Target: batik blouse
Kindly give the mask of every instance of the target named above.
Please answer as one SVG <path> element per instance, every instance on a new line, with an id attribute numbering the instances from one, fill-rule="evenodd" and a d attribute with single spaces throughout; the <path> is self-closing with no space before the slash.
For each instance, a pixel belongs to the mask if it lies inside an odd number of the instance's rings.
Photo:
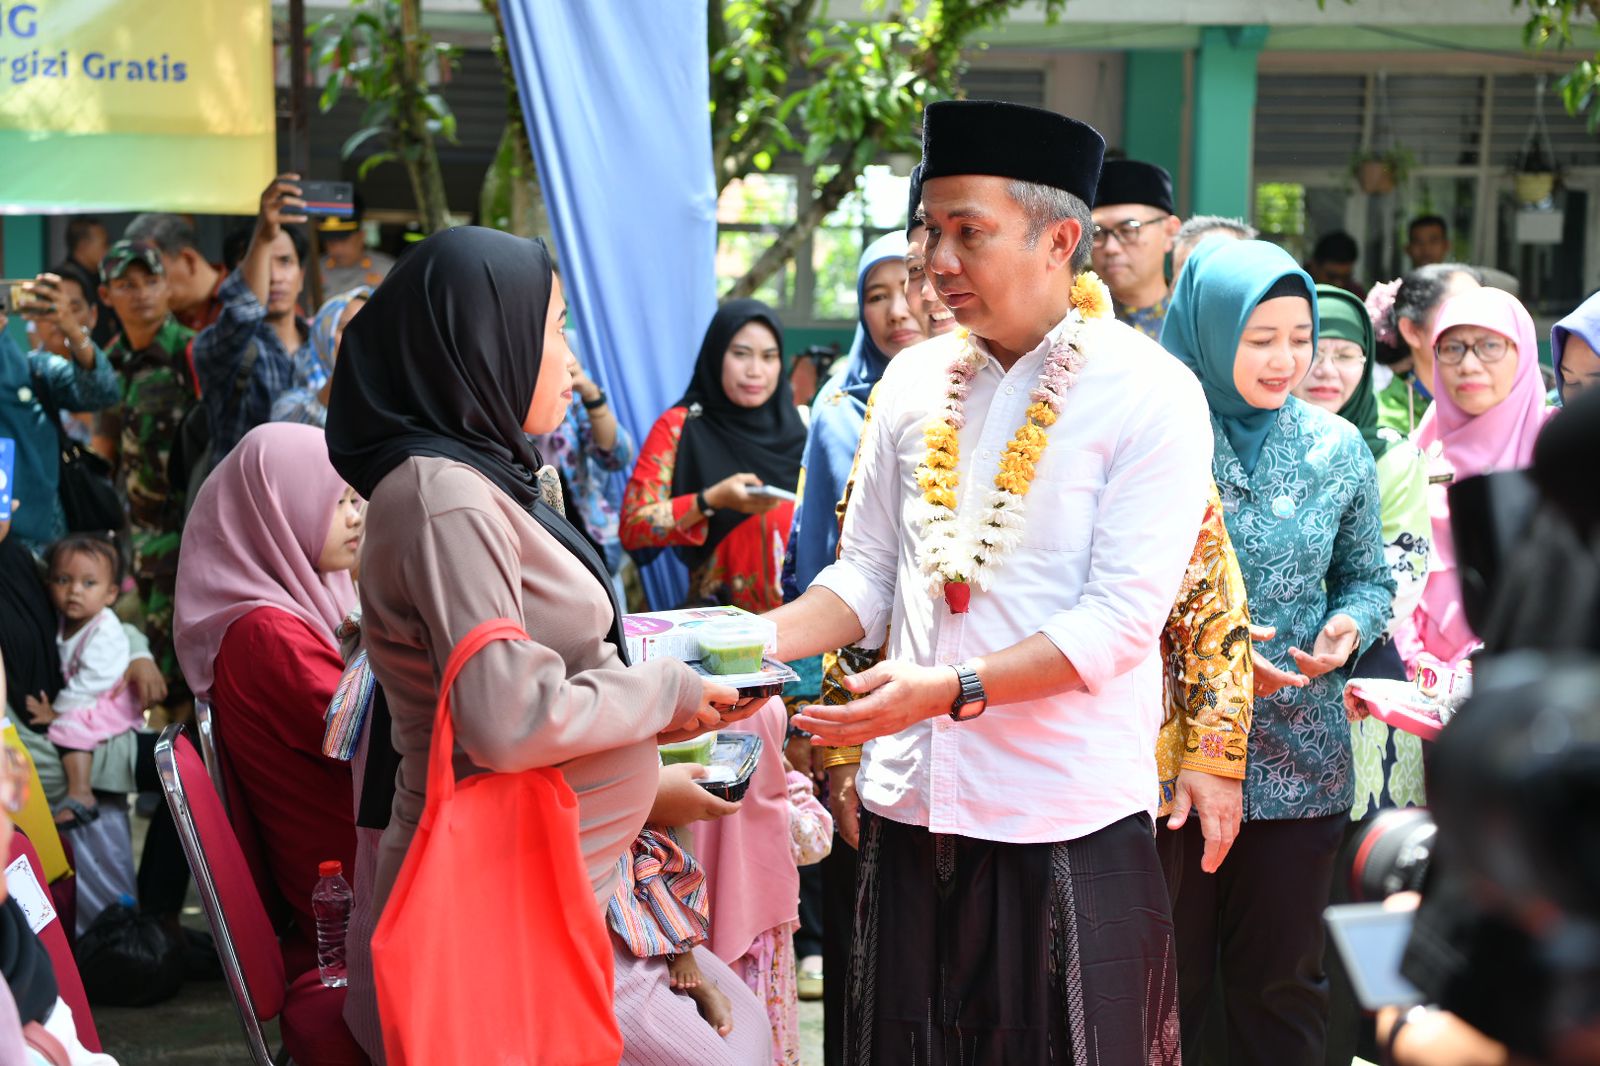
<path id="1" fill-rule="evenodd" d="M 1177 599 L 1160 637 L 1166 717 L 1158 738 L 1156 752 L 1160 794 L 1159 814 L 1169 813 L 1175 797 L 1176 778 L 1181 770 L 1194 770 L 1236 780 L 1246 777 L 1247 746 L 1252 723 L 1253 673 L 1245 583 L 1226 527 L 1218 491 L 1213 487 L 1196 544 Z"/>
<path id="2" fill-rule="evenodd" d="M 768 512 L 749 516 L 721 541 L 710 556 L 690 572 L 688 603 L 733 605 L 755 613 L 770 611 L 783 603 L 780 582 L 784 553 L 794 515 L 794 504 L 786 500 Z M 622 547 L 629 552 L 704 544 L 709 528 L 705 521 L 679 528 L 679 519 L 697 506 L 693 493 L 673 497 L 672 490 L 678 447 L 688 409 L 680 406 L 668 409 L 655 423 L 644 444 L 624 495 L 620 529 Z M 678 605 L 651 605 L 657 609 L 667 609 Z"/>
<path id="3" fill-rule="evenodd" d="M 1254 649 L 1279 668 L 1295 670 L 1289 647 L 1310 651 L 1320 631 L 1335 613 L 1349 616 L 1361 633 L 1352 662 L 1381 635 L 1390 619 L 1395 583 L 1385 556 L 1377 472 L 1371 452 L 1353 425 L 1291 396 L 1272 425 L 1253 473 L 1246 475 L 1222 427 L 1213 419 L 1214 467 L 1227 527 L 1241 564 L 1253 623 L 1277 628 L 1273 641 L 1256 644 Z M 1311 818 L 1349 811 L 1353 798 L 1351 734 L 1341 696 L 1350 663 L 1297 688 L 1287 687 L 1255 701 L 1245 788 L 1245 818 L 1252 820 Z"/>

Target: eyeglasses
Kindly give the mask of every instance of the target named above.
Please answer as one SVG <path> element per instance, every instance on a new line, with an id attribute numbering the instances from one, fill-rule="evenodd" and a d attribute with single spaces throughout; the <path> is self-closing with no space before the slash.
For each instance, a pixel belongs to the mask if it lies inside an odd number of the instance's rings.
<path id="1" fill-rule="evenodd" d="M 1103 247 L 1113 234 L 1123 246 L 1135 246 L 1142 240 L 1142 230 L 1146 227 L 1166 220 L 1171 215 L 1161 215 L 1144 220 L 1130 219 L 1108 228 L 1096 225 L 1092 235 L 1092 246 L 1098 248 Z"/>
<path id="2" fill-rule="evenodd" d="M 1498 362 L 1506 356 L 1510 348 L 1510 344 L 1504 337 L 1490 336 L 1469 344 L 1458 341 L 1450 341 L 1438 344 L 1435 350 L 1436 358 L 1441 364 L 1454 366 L 1462 362 L 1469 351 L 1475 355 L 1481 363 L 1488 364 Z"/>
<path id="3" fill-rule="evenodd" d="M 1313 357 L 1311 365 L 1312 369 L 1325 362 L 1330 362 L 1337 367 L 1352 366 L 1363 366 L 1366 360 L 1363 352 L 1356 349 L 1319 344 Z"/>

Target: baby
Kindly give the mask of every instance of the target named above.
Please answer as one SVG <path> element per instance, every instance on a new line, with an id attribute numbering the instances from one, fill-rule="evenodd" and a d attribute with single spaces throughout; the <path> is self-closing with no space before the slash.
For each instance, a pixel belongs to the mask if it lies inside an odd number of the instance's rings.
<path id="1" fill-rule="evenodd" d="M 45 692 L 25 698 L 26 709 L 34 725 L 49 725 L 47 736 L 60 752 L 67 781 L 67 797 L 56 811 L 55 822 L 68 827 L 91 823 L 99 814 L 91 785 L 92 753 L 100 742 L 143 724 L 142 706 L 124 679 L 131 659 L 128 638 L 111 608 L 120 593 L 121 557 L 112 543 L 101 537 L 73 534 L 54 544 L 48 555 L 48 591 L 60 618 L 57 640 L 65 682 L 53 704 Z"/>
<path id="2" fill-rule="evenodd" d="M 667 828 L 648 826 L 639 833 L 630 850 L 619 862 L 620 881 L 607 909 L 608 923 L 637 957 L 666 956 L 672 988 L 692 998 L 702 1018 L 721 1036 L 727 1036 L 733 1029 L 732 1002 L 714 983 L 706 980 L 691 950 L 705 940 L 709 926 L 708 896 L 704 871 Z"/>

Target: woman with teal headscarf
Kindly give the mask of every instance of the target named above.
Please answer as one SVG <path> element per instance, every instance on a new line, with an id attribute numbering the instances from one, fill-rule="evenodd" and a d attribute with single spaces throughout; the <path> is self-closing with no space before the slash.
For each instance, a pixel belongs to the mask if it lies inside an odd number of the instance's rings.
<path id="1" fill-rule="evenodd" d="M 1309 369 L 1318 338 L 1317 299 L 1312 281 L 1281 248 L 1258 240 L 1202 243 L 1179 276 L 1160 343 L 1197 373 L 1212 414 L 1215 473 L 1226 523 L 1242 568 L 1252 621 L 1275 632 L 1255 649 L 1256 700 L 1247 758 L 1243 825 L 1226 861 L 1214 876 L 1202 873 L 1203 838 L 1195 822 L 1162 840 L 1174 901 L 1185 1059 L 1200 1060 L 1199 1041 L 1219 956 L 1231 1059 L 1250 1064 L 1321 1062 L 1326 1038 L 1328 999 L 1320 976 L 1323 950 L 1322 912 L 1328 901 L 1332 867 L 1353 800 L 1350 734 L 1341 698 L 1348 665 L 1380 635 L 1389 620 L 1394 584 L 1384 558 L 1373 453 L 1354 426 L 1289 394 Z"/>

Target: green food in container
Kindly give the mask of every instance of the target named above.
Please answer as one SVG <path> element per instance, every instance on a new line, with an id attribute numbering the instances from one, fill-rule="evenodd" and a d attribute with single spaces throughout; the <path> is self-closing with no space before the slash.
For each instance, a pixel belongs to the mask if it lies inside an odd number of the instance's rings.
<path id="1" fill-rule="evenodd" d="M 762 669 L 766 635 L 761 628 L 742 620 L 732 619 L 712 622 L 700 627 L 699 635 L 702 664 L 708 672 L 719 675 L 731 675 L 757 673 Z"/>
<path id="2" fill-rule="evenodd" d="M 713 731 L 693 739 L 659 746 L 660 757 L 663 764 L 696 763 L 708 766 L 716 741 L 717 733 Z"/>

